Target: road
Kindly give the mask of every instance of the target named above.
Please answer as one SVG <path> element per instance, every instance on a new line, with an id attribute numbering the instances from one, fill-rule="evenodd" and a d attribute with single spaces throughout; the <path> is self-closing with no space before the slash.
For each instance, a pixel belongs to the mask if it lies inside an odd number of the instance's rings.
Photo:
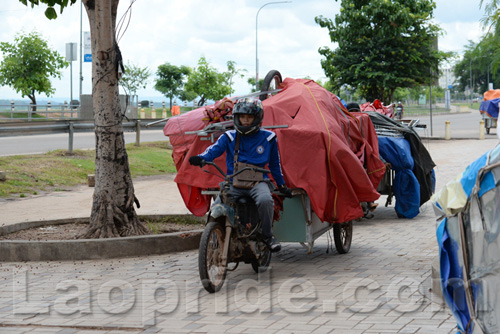
<path id="1" fill-rule="evenodd" d="M 475 139 L 479 138 L 479 134 L 480 122 L 482 118 L 480 112 L 471 110 L 470 112 L 456 113 L 452 113 L 441 115 L 433 115 L 432 120 L 432 135 L 431 132 L 431 121 L 430 116 L 422 116 L 410 117 L 420 119 L 420 123 L 428 125 L 426 129 L 420 129 L 419 133 L 421 137 L 431 137 L 444 138 L 445 134 L 445 122 L 450 120 L 450 133 L 452 139 L 465 139 L 463 138 Z M 496 129 L 491 129 L 490 134 L 484 136 L 487 138 L 494 138 L 496 135 Z"/>
<path id="2" fill-rule="evenodd" d="M 69 134 L 52 134 L 25 136 L 0 137 L 0 156 L 32 154 L 41 154 L 58 149 L 68 149 Z M 73 149 L 95 149 L 95 136 L 93 132 L 87 133 L 75 133 L 73 141 Z M 140 138 L 141 142 L 161 141 L 169 139 L 163 135 L 162 128 L 154 128 L 156 129 L 141 130 Z M 136 137 L 136 132 L 125 132 L 125 139 L 126 143 L 135 143 Z"/>
<path id="3" fill-rule="evenodd" d="M 413 119 L 418 118 L 421 124 L 426 124 L 428 128 L 424 129 L 417 128 L 419 135 L 424 138 L 444 138 L 445 134 L 445 122 L 450 120 L 450 131 L 452 139 L 475 139 L 479 138 L 479 131 L 481 116 L 479 112 L 470 110 L 470 112 L 457 113 L 453 113 L 442 115 L 433 115 L 432 120 L 432 134 L 431 131 L 431 120 L 429 116 L 410 117 Z M 45 153 L 52 150 L 59 149 L 68 149 L 68 134 L 50 134 L 48 135 L 16 136 L 17 137 L 0 137 L 0 156 L 16 155 L 23 154 L 34 154 Z M 95 148 L 95 139 L 93 133 L 75 133 L 73 147 L 75 149 L 91 149 Z M 141 142 L 160 141 L 168 139 L 163 134 L 161 127 L 156 129 L 141 130 Z M 125 132 L 125 139 L 126 143 L 135 143 L 135 132 Z M 492 129 L 489 135 L 484 134 L 486 138 L 495 138 L 496 134 L 496 129 Z"/>

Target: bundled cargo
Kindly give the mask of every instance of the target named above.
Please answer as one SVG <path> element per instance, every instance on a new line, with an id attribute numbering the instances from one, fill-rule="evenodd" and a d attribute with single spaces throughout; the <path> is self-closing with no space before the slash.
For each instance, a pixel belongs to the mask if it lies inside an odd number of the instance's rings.
<path id="1" fill-rule="evenodd" d="M 281 91 L 263 101 L 264 109 L 263 127 L 280 126 L 273 129 L 277 137 L 282 168 L 286 183 L 291 188 L 300 188 L 308 194 L 314 213 L 324 222 L 345 222 L 362 217 L 364 213 L 360 203 L 377 201 L 379 194 L 376 189 L 385 172 L 385 165 L 379 158 L 377 135 L 368 115 L 361 113 L 355 115 L 348 112 L 338 97 L 311 80 L 286 78 L 280 86 Z M 207 107 L 211 115 L 221 114 L 217 109 L 217 103 L 213 106 L 203 107 L 169 120 L 164 129 L 164 134 L 169 137 L 174 151 L 173 156 L 178 172 L 175 178 L 187 208 L 195 215 L 203 215 L 209 210 L 211 199 L 209 195 L 203 195 L 201 190 L 217 188 L 221 179 L 216 176 L 208 174 L 201 174 L 198 168 L 189 165 L 185 158 L 202 153 L 215 139 L 231 126 L 231 120 L 219 119 L 206 125 Z M 199 140 L 195 132 L 209 132 L 212 140 Z M 219 165 L 224 166 L 225 157 L 221 156 L 216 161 Z"/>

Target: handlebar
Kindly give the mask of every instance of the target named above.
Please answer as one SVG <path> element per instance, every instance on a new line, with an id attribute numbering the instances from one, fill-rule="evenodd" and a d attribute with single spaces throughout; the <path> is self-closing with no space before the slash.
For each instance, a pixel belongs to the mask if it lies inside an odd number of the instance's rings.
<path id="1" fill-rule="evenodd" d="M 225 174 L 221 168 L 215 163 L 210 161 L 202 160 L 201 163 L 200 168 L 204 167 L 205 165 L 209 165 L 214 166 L 225 179 L 227 183 L 228 182 L 230 178 L 235 176 L 247 170 L 252 170 L 258 172 L 267 173 L 271 173 L 271 171 L 263 168 L 257 167 L 245 167 L 235 173 L 229 175 Z M 293 189 L 293 195 L 297 195 L 300 194 L 305 193 L 304 191 L 299 189 L 295 189 L 294 191 Z M 272 192 L 279 195 L 283 195 L 284 194 L 279 191 L 274 191 Z M 207 173 L 209 171 L 203 170 Z"/>
<path id="2" fill-rule="evenodd" d="M 218 165 L 213 162 L 208 161 L 204 160 L 202 160 L 200 168 L 204 167 L 204 165 L 211 165 L 215 167 L 219 172 L 219 173 L 225 177 L 226 177 L 226 175 Z"/>
<path id="3" fill-rule="evenodd" d="M 252 170 L 257 172 L 266 173 L 271 173 L 271 171 L 263 168 L 255 167 L 246 167 L 230 175 L 225 174 L 222 170 L 216 163 L 209 161 L 202 160 L 201 167 L 205 165 L 211 165 L 215 167 L 219 172 L 219 173 L 225 177 L 233 177 L 247 170 Z"/>

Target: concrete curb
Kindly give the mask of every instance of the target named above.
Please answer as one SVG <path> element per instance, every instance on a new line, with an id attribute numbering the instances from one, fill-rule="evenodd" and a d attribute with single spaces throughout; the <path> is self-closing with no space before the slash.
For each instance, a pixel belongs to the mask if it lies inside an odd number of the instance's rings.
<path id="1" fill-rule="evenodd" d="M 0 240 L 0 261 L 7 262 L 34 261 L 61 261 L 84 260 L 135 257 L 151 255 L 158 255 L 174 252 L 198 249 L 203 229 L 188 231 L 131 237 L 100 239 L 86 239 L 43 241 L 13 240 Z M 80 222 L 88 222 L 90 218 L 76 218 L 59 220 L 28 222 L 8 226 L 0 227 L 0 235 L 10 233 L 24 229 L 41 226 Z M 163 216 L 147 216 L 158 218 Z"/>

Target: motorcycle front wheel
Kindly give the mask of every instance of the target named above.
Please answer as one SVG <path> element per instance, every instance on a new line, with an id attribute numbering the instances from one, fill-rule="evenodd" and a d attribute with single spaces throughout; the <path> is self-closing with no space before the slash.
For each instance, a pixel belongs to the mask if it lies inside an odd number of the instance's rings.
<path id="1" fill-rule="evenodd" d="M 206 226 L 203 232 L 200 243 L 198 260 L 199 264 L 199 275 L 204 288 L 209 292 L 212 293 L 219 291 L 224 283 L 227 271 L 227 266 L 223 264 L 222 258 L 225 235 L 223 224 L 211 220 Z"/>
<path id="2" fill-rule="evenodd" d="M 258 258 L 251 262 L 252 267 L 255 272 L 255 273 L 264 272 L 267 270 L 271 261 L 272 255 L 271 251 L 266 247 L 268 246 L 263 245 Z"/>

